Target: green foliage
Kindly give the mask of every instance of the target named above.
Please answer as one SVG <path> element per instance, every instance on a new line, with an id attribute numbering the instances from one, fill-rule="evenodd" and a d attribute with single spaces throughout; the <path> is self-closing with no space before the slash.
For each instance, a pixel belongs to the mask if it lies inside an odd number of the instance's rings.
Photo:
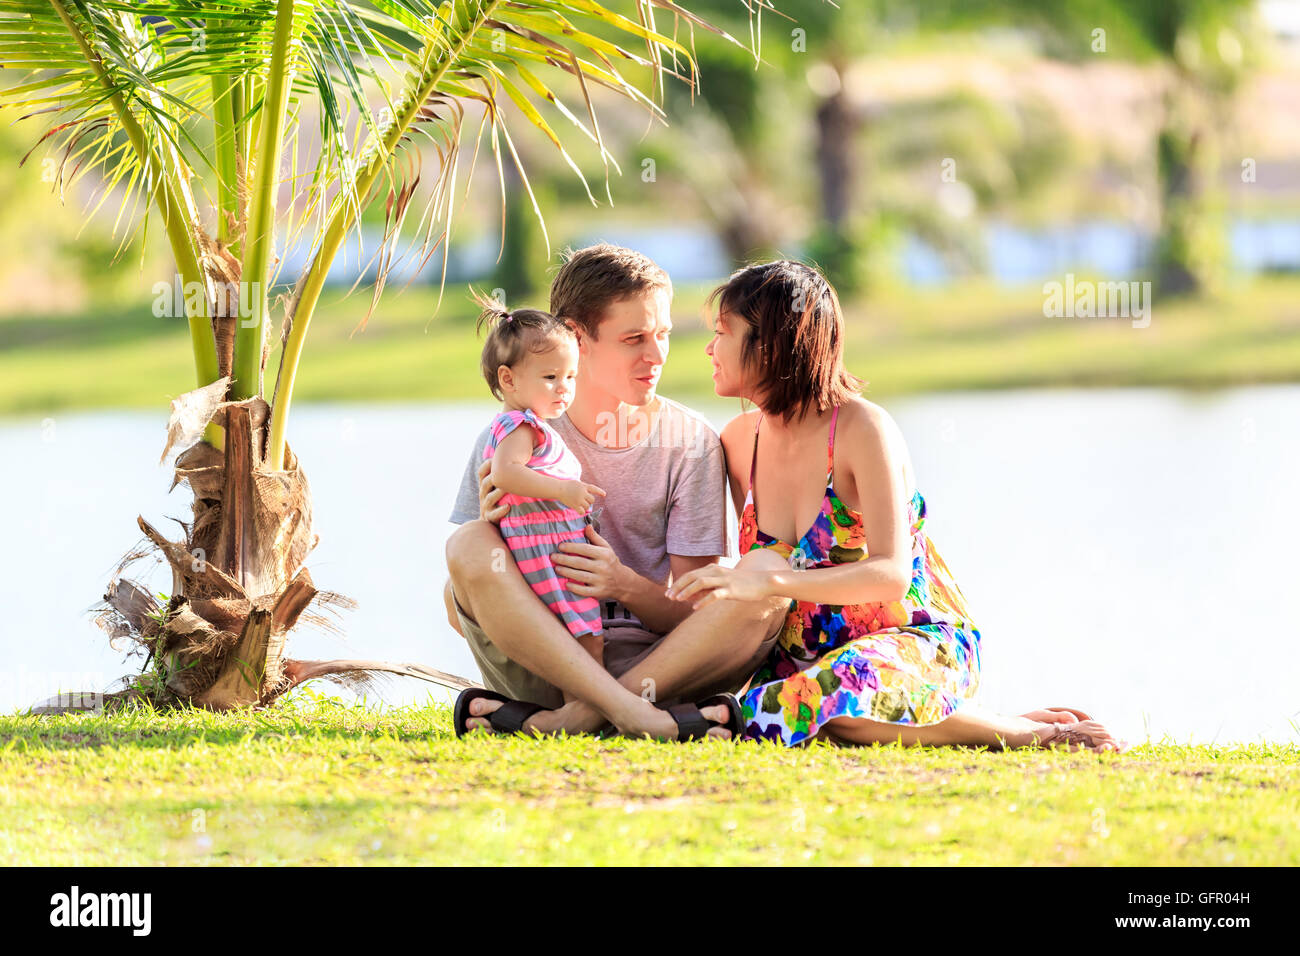
<path id="1" fill-rule="evenodd" d="M 837 229 L 824 222 L 819 224 L 807 243 L 804 257 L 832 279 L 839 295 L 848 297 L 868 294 L 887 282 L 902 238 L 902 228 L 905 224 L 881 209 L 869 214 L 851 216 L 842 229 Z"/>
<path id="2" fill-rule="evenodd" d="M 656 88 L 667 72 L 691 82 L 696 72 L 690 48 L 652 26 L 654 9 L 708 33 L 716 28 L 668 0 L 646 0 L 637 20 L 587 0 L 456 0 L 431 7 L 422 0 L 376 0 L 365 7 L 342 0 L 95 0 L 13 0 L 0 11 L 0 58 L 22 78 L 0 90 L 0 105 L 44 118 L 46 143 L 69 186 L 93 170 L 101 174 L 106 195 L 120 185 L 124 210 L 143 205 L 140 226 L 149 223 L 151 207 L 161 218 L 182 282 L 203 285 L 204 295 L 185 299 L 198 382 L 205 385 L 230 370 L 235 399 L 260 394 L 271 304 L 265 292 L 280 278 L 272 261 L 281 227 L 291 244 L 310 223 L 312 256 L 286 307 L 289 333 L 272 399 L 267 456 L 271 469 L 283 468 L 286 422 L 305 335 L 327 274 L 346 237 L 358 230 L 365 205 L 383 202 L 385 229 L 373 299 L 378 300 L 405 229 L 419 174 L 420 152 L 402 148 L 416 134 L 428 135 L 439 160 L 423 212 L 410 217 L 426 251 L 450 242 L 467 108 L 481 107 L 495 165 L 511 164 L 535 214 L 541 211 L 506 121 L 520 119 L 551 143 L 593 199 L 587 180 L 542 110 L 553 111 L 595 145 L 607 171 L 612 158 L 602 140 L 590 90 L 602 86 L 658 116 L 663 112 L 639 84 L 648 77 Z M 512 246 L 503 282 L 526 289 L 528 248 Z M 299 148 L 302 116 L 314 111 L 320 120 L 318 143 L 303 156 Z M 214 328 L 235 321 L 233 360 L 217 355 Z M 286 183 L 296 196 L 281 224 L 274 200 Z M 240 286 L 250 290 L 228 314 L 223 293 Z M 573 110 L 555 92 L 561 81 L 584 103 Z M 196 183 L 216 199 L 202 209 L 194 193 Z"/>
<path id="3" fill-rule="evenodd" d="M 763 95 L 766 80 L 771 78 L 771 69 L 756 67 L 753 55 L 747 50 L 714 38 L 702 39 L 697 46 L 697 62 L 701 77 L 699 87 L 694 93 L 680 84 L 668 89 L 667 106 L 671 115 L 684 116 L 690 109 L 707 108 L 724 123 L 738 148 L 750 151 L 758 145 L 763 132 L 762 125 L 776 120 L 764 110 Z"/>

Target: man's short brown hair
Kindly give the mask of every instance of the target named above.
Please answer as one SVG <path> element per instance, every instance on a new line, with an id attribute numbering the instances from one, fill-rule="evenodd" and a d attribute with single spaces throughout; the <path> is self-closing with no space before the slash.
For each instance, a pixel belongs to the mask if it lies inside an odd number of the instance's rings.
<path id="1" fill-rule="evenodd" d="M 631 249 L 606 243 L 567 252 L 564 263 L 552 282 L 550 289 L 550 312 L 562 320 L 572 320 L 583 333 L 593 339 L 597 338 L 597 328 L 607 308 L 611 303 L 660 289 L 666 289 L 671 299 L 672 287 L 668 274 L 648 257 Z"/>

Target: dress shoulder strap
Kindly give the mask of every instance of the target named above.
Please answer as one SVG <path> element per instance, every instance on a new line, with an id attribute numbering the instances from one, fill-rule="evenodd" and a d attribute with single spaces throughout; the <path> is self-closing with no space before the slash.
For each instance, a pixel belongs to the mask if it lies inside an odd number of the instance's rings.
<path id="1" fill-rule="evenodd" d="M 838 405 L 833 408 L 831 419 L 828 442 L 828 465 L 827 486 L 833 485 L 833 453 L 836 421 L 838 412 Z"/>
<path id="2" fill-rule="evenodd" d="M 749 491 L 752 495 L 752 490 L 756 465 L 757 445 L 759 426 L 763 416 L 761 411 L 756 421 L 752 458 L 751 459 L 751 468 L 749 478 Z"/>

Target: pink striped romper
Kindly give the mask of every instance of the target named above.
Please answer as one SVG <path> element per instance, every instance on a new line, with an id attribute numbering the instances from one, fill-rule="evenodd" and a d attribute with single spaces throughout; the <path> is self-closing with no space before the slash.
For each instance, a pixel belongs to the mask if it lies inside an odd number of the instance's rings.
<path id="1" fill-rule="evenodd" d="M 586 516 L 557 501 L 524 497 L 505 492 L 499 503 L 510 505 L 510 512 L 500 521 L 500 530 L 521 572 L 533 590 L 561 620 L 575 637 L 584 633 L 602 634 L 602 623 L 598 601 L 595 597 L 575 595 L 562 586 L 551 557 L 562 541 L 585 541 Z M 532 455 L 526 464 L 535 471 L 553 478 L 572 480 L 581 479 L 581 465 L 560 436 L 531 410 L 511 410 L 500 413 L 492 423 L 491 433 L 483 454 L 485 460 L 491 459 L 501 441 L 523 423 L 536 429 Z"/>

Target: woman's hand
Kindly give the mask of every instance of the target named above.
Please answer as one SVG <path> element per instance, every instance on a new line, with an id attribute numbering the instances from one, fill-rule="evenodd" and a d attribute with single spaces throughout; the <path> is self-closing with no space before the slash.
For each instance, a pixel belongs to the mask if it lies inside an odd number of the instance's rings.
<path id="1" fill-rule="evenodd" d="M 622 582 L 630 569 L 621 563 L 611 546 L 591 526 L 585 528 L 589 544 L 578 541 L 564 541 L 552 556 L 552 562 L 568 584 L 569 589 L 574 595 L 622 600 L 623 590 Z"/>
<path id="2" fill-rule="evenodd" d="M 488 459 L 481 463 L 477 471 L 479 483 L 480 518 L 499 525 L 500 521 L 509 513 L 509 505 L 498 505 L 499 500 L 505 495 L 504 490 L 494 485 L 491 478 L 492 460 Z"/>
<path id="3" fill-rule="evenodd" d="M 686 573 L 672 584 L 665 593 L 671 599 L 682 601 L 692 601 L 693 610 L 697 610 L 717 600 L 755 601 L 774 596 L 772 571 L 730 568 L 715 564 L 710 564 Z"/>

